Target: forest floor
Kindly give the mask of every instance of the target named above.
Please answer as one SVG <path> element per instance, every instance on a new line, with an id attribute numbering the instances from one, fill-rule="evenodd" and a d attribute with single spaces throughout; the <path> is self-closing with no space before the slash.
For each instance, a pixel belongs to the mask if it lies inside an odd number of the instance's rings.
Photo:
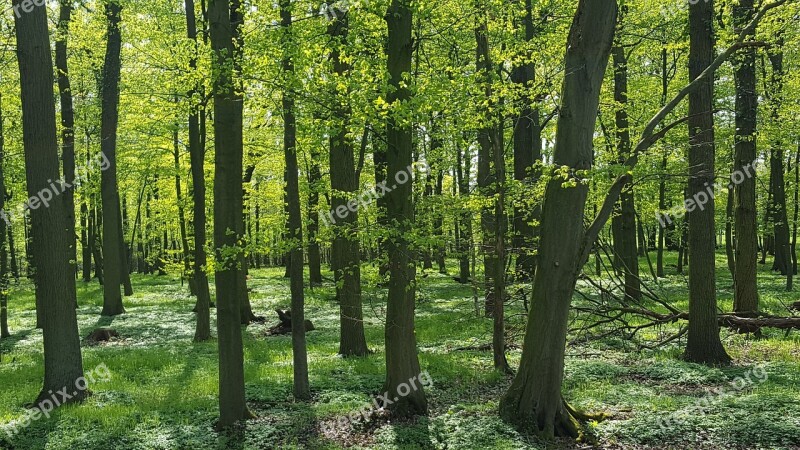
<path id="1" fill-rule="evenodd" d="M 267 323 L 248 326 L 244 334 L 247 400 L 257 417 L 235 432 L 223 436 L 212 431 L 217 415 L 217 342 L 192 344 L 194 329 L 193 300 L 175 277 L 133 276 L 135 296 L 125 299 L 127 313 L 114 319 L 100 319 L 102 292 L 97 283 L 78 283 L 80 305 L 78 318 L 82 338 L 101 325 L 116 329 L 121 337 L 110 342 L 83 348 L 84 367 L 88 371 L 104 364 L 112 377 L 91 385 L 92 396 L 82 405 L 64 407 L 26 427 L 10 439 L 3 426 L 27 415 L 23 405 L 37 397 L 43 374 L 40 331 L 34 330 L 35 314 L 32 287 L 27 280 L 12 288 L 9 311 L 13 337 L 0 341 L 0 449 L 270 449 L 274 448 L 481 449 L 606 448 L 613 449 L 686 448 L 800 449 L 800 334 L 766 329 L 761 339 L 722 330 L 723 342 L 734 359 L 732 367 L 711 368 L 679 361 L 683 340 L 657 350 L 636 351 L 627 341 L 612 338 L 567 347 L 564 395 L 573 405 L 591 412 L 607 411 L 611 419 L 590 425 L 591 441 L 584 444 L 546 444 L 516 432 L 497 418 L 498 399 L 511 380 L 492 371 L 491 351 L 457 349 L 490 343 L 491 320 L 476 315 L 471 286 L 458 285 L 451 277 L 431 272 L 420 280 L 417 315 L 417 335 L 421 364 L 434 383 L 426 388 L 430 406 L 429 417 L 403 423 L 390 423 L 378 411 L 367 424 L 340 419 L 368 406 L 381 391 L 384 379 L 383 318 L 385 311 L 385 289 L 365 288 L 365 315 L 368 344 L 375 354 L 363 359 L 338 358 L 338 308 L 334 302 L 332 283 L 307 291 L 307 314 L 317 329 L 308 334 L 312 403 L 295 403 L 292 399 L 291 337 L 264 335 L 278 321 L 273 309 L 289 307 L 288 283 L 279 268 L 251 271 L 252 302 L 257 314 L 267 316 Z M 784 307 L 800 295 L 783 291 L 783 280 L 761 267 L 760 290 L 763 309 L 775 314 L 790 315 Z M 686 310 L 686 279 L 672 274 L 656 288 L 672 303 Z M 721 308 L 730 310 L 732 285 L 721 254 L 718 281 Z M 509 303 L 510 326 L 519 328 L 524 313 L 521 300 Z M 511 365 L 517 367 L 521 351 L 515 346 L 508 352 Z M 374 272 L 365 266 L 365 286 L 376 286 Z"/>

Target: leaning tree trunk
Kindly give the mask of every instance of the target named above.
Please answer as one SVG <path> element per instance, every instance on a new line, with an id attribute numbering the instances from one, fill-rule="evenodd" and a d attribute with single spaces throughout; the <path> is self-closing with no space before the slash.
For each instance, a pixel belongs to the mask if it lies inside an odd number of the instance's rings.
<path id="1" fill-rule="evenodd" d="M 243 156 L 241 147 L 235 144 L 237 133 L 236 127 L 242 124 L 235 119 L 237 97 L 235 92 L 231 60 L 234 56 L 233 41 L 229 0 L 211 0 L 208 11 L 213 52 L 214 93 L 215 167 L 214 200 L 214 241 L 216 261 L 217 325 L 219 353 L 219 401 L 220 411 L 219 428 L 226 428 L 252 416 L 247 407 L 245 398 L 244 361 L 240 313 L 241 287 L 239 281 L 243 251 L 240 245 L 243 208 L 242 173 Z"/>
<path id="2" fill-rule="evenodd" d="M 334 131 L 330 140 L 331 211 L 347 210 L 345 216 L 338 215 L 332 224 L 334 235 L 331 251 L 337 298 L 340 306 L 340 341 L 339 354 L 346 356 L 366 356 L 368 352 L 363 321 L 360 258 L 360 247 L 358 237 L 358 212 L 347 208 L 349 200 L 354 197 L 359 186 L 354 158 L 353 143 L 348 129 L 350 122 L 351 110 L 349 106 L 349 100 L 346 95 L 333 95 L 333 109 Z M 351 69 L 350 64 L 341 57 L 341 49 L 347 45 L 349 23 L 348 14 L 342 14 L 341 18 L 334 18 L 328 27 L 328 33 L 332 40 L 331 57 L 336 80 L 346 80 Z"/>
<path id="3" fill-rule="evenodd" d="M 118 118 L 121 38 L 119 25 L 121 8 L 120 2 L 106 1 L 105 12 L 107 19 L 107 46 L 103 73 L 102 102 L 101 150 L 109 162 L 108 169 L 101 172 L 101 192 L 103 207 L 103 228 L 104 285 L 103 283 L 104 300 L 101 316 L 115 316 L 125 312 L 120 291 L 122 280 L 123 260 L 121 228 L 120 221 L 121 217 L 116 168 L 116 149 Z"/>
<path id="4" fill-rule="evenodd" d="M 734 187 L 735 201 L 735 255 L 734 259 L 735 271 L 734 311 L 738 313 L 752 313 L 758 311 L 759 300 L 757 290 L 757 256 L 758 252 L 756 202 L 756 171 L 752 169 L 749 175 L 742 178 L 740 183 Z M 741 50 L 735 57 L 736 110 L 734 173 L 745 173 L 745 168 L 754 165 L 757 156 L 756 145 L 756 132 L 758 101 L 755 70 L 756 48 L 749 47 Z M 753 17 L 753 0 L 739 0 L 739 4 L 734 7 L 735 27 L 744 27 Z"/>
<path id="5" fill-rule="evenodd" d="M 386 363 L 386 377 L 385 390 L 392 396 L 411 379 L 420 375 L 415 328 L 416 259 L 411 250 L 410 234 L 414 220 L 413 195 L 413 184 L 409 182 L 400 185 L 386 195 L 387 221 L 394 229 L 386 241 L 390 277 L 385 328 Z M 412 51 L 412 14 L 408 0 L 392 0 L 385 17 L 388 27 L 387 64 L 391 88 L 386 100 L 392 106 L 406 103 L 411 100 L 411 93 L 404 81 L 411 71 Z M 412 125 L 391 113 L 387 120 L 387 177 L 392 183 L 398 173 L 409 170 L 412 164 Z M 404 418 L 427 413 L 427 400 L 423 389 L 420 387 L 386 406 L 396 418 Z"/>
<path id="6" fill-rule="evenodd" d="M 555 167 L 569 167 L 569 173 L 564 176 L 556 175 L 548 182 L 544 199 L 539 252 L 539 266 L 536 271 L 531 305 L 519 371 L 512 384 L 500 401 L 500 415 L 505 421 L 548 438 L 559 436 L 577 437 L 576 413 L 562 400 L 561 390 L 564 373 L 564 357 L 571 297 L 581 269 L 584 212 L 589 186 L 578 179 L 581 171 L 590 169 L 593 159 L 593 138 L 598 110 L 600 90 L 609 58 L 617 16 L 616 2 L 612 0 L 581 0 L 572 23 L 567 46 L 561 110 L 559 115 L 553 159 Z"/>
<path id="7" fill-rule="evenodd" d="M 292 23 L 291 0 L 280 0 L 280 15 L 283 34 L 282 41 L 284 52 L 282 62 L 282 70 L 287 84 L 283 94 L 282 102 L 284 125 L 284 139 L 283 143 L 287 178 L 287 203 L 289 229 L 287 234 L 289 238 L 290 277 L 292 323 L 291 327 L 293 358 L 293 392 L 295 400 L 309 400 L 311 396 L 309 384 L 305 321 L 304 316 L 304 272 L 302 227 L 296 147 L 296 125 L 294 91 L 295 72 L 293 60 L 294 39 L 292 32 Z"/>
<path id="8" fill-rule="evenodd" d="M 713 76 L 703 80 L 700 86 L 689 94 L 689 169 L 688 196 L 699 206 L 688 211 L 689 229 L 688 233 L 689 263 L 689 319 L 687 344 L 683 358 L 692 362 L 711 364 L 727 364 L 731 360 L 720 341 L 717 311 L 715 260 L 715 211 L 714 198 L 709 186 L 713 186 L 715 173 L 714 158 L 715 152 L 713 110 Z M 690 5 L 689 15 L 690 29 L 689 77 L 693 81 L 710 65 L 714 57 L 713 12 L 713 0 Z"/>
<path id="9" fill-rule="evenodd" d="M 66 238 L 66 215 L 63 202 L 55 201 L 48 207 L 30 208 L 33 258 L 37 268 L 35 279 L 35 294 L 42 309 L 42 324 L 44 347 L 44 385 L 35 403 L 49 399 L 53 393 L 75 384 L 84 375 L 75 306 L 76 300 L 75 274 L 71 269 L 69 244 Z M 23 142 L 28 196 L 35 198 L 39 192 L 50 190 L 50 180 L 59 180 L 59 167 L 55 107 L 53 93 L 53 63 L 51 58 L 46 8 L 38 6 L 30 12 L 15 18 L 18 62 L 20 73 Z M 79 390 L 66 402 L 76 402 L 84 399 L 89 391 Z"/>

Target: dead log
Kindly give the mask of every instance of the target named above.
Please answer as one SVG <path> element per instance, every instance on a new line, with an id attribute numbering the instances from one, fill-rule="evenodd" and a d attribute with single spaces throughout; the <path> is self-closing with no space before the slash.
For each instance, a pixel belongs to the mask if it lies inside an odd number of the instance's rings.
<path id="1" fill-rule="evenodd" d="M 108 342 L 115 338 L 119 338 L 119 334 L 116 330 L 107 328 L 98 328 L 93 331 L 86 337 L 85 341 L 89 344 L 97 344 L 101 342 Z"/>
<path id="2" fill-rule="evenodd" d="M 270 328 L 266 332 L 266 336 L 285 335 L 291 334 L 292 325 L 291 310 L 284 311 L 276 308 L 276 312 L 280 321 L 278 324 Z M 309 320 L 304 320 L 305 327 L 305 331 L 308 332 L 315 330 L 313 323 Z"/>

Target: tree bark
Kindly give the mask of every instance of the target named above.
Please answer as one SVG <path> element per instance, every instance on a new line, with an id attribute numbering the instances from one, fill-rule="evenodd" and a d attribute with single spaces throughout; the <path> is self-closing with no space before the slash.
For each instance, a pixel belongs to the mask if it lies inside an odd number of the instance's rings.
<path id="1" fill-rule="evenodd" d="M 589 186 L 578 179 L 578 171 L 590 169 L 593 159 L 593 136 L 598 112 L 600 89 L 608 63 L 617 17 L 617 6 L 614 0 L 580 0 L 573 20 L 567 44 L 561 111 L 559 115 L 553 159 L 555 167 L 569 167 L 569 174 L 565 176 L 556 175 L 548 182 L 544 199 L 539 252 L 539 265 L 535 275 L 532 299 L 520 367 L 512 384 L 500 401 L 500 415 L 506 421 L 544 437 L 564 436 L 577 437 L 577 414 L 562 400 L 561 391 L 564 369 L 564 357 L 571 299 L 583 261 L 584 211 Z"/>
<path id="2" fill-rule="evenodd" d="M 220 411 L 219 428 L 227 428 L 238 422 L 252 417 L 245 400 L 244 361 L 241 326 L 240 303 L 243 294 L 239 282 L 243 250 L 240 245 L 243 212 L 242 169 L 243 160 L 242 147 L 235 143 L 240 130 L 235 129 L 242 124 L 236 120 L 237 97 L 234 91 L 233 68 L 231 60 L 234 56 L 230 0 L 210 0 L 208 11 L 213 52 L 214 94 L 215 165 L 214 204 L 214 240 L 216 261 L 217 325 L 219 353 L 219 399 Z"/>
<path id="3" fill-rule="evenodd" d="M 385 329 L 386 361 L 386 379 L 385 390 L 394 396 L 399 387 L 420 374 L 415 331 L 416 259 L 409 242 L 414 216 L 412 183 L 399 184 L 386 197 L 387 222 L 394 228 L 386 240 L 386 244 L 390 276 Z M 403 79 L 411 72 L 412 52 L 412 14 L 408 0 L 392 0 L 385 17 L 388 27 L 388 40 L 386 49 L 390 88 L 386 101 L 391 105 L 405 104 L 411 100 L 411 93 Z M 412 125 L 391 113 L 387 119 L 387 178 L 390 184 L 398 180 L 396 174 L 409 170 L 412 164 Z M 397 419 L 427 414 L 427 401 L 423 387 L 417 389 L 386 406 Z"/>
<path id="4" fill-rule="evenodd" d="M 789 241 L 789 228 L 787 215 L 784 167 L 784 159 L 785 153 L 781 139 L 777 138 L 772 143 L 770 153 L 770 181 L 772 188 L 771 216 L 774 228 L 774 261 L 772 269 L 787 277 L 790 271 L 791 261 Z M 771 90 L 770 96 L 771 106 L 771 119 L 773 123 L 781 123 L 780 110 L 783 99 L 783 38 L 779 36 L 776 48 L 770 51 L 769 58 L 772 67 Z"/>
<path id="5" fill-rule="evenodd" d="M 71 264 L 77 264 L 74 193 L 75 165 L 74 112 L 72 94 L 67 61 L 67 45 L 72 8 L 72 3 L 68 0 L 62 0 L 60 4 L 60 11 L 55 49 L 55 55 L 58 86 L 60 97 L 62 133 L 62 146 L 63 178 L 66 183 L 63 194 L 67 223 L 66 231 L 71 257 Z"/>
<path id="6" fill-rule="evenodd" d="M 363 323 L 360 259 L 360 246 L 358 238 L 358 212 L 351 202 L 357 194 L 358 186 L 357 170 L 355 164 L 353 143 L 348 130 L 350 123 L 351 110 L 347 94 L 333 96 L 332 118 L 334 130 L 330 139 L 331 210 L 337 212 L 333 223 L 334 239 L 332 245 L 332 267 L 336 284 L 336 293 L 340 308 L 340 342 L 339 353 L 345 357 L 356 356 L 366 356 L 368 352 Z M 346 47 L 349 28 L 348 14 L 336 12 L 342 16 L 334 18 L 328 27 L 327 31 L 332 41 L 331 57 L 335 79 L 345 83 L 351 69 L 350 65 L 342 57 L 342 49 Z M 344 217 L 337 211 L 345 211 Z"/>
<path id="7" fill-rule="evenodd" d="M 759 299 L 757 289 L 757 264 L 758 244 L 757 239 L 756 172 L 753 168 L 734 189 L 736 203 L 735 210 L 735 240 L 734 311 L 738 313 L 755 312 L 759 309 Z M 736 112 L 734 171 L 744 173 L 744 168 L 754 164 L 757 156 L 756 142 L 758 98 L 755 69 L 756 49 L 751 47 L 740 50 L 735 60 Z M 743 27 L 754 17 L 753 0 L 740 0 L 734 8 L 734 21 L 736 29 Z"/>
<path id="8" fill-rule="evenodd" d="M 284 125 L 284 151 L 287 179 L 287 202 L 290 246 L 289 255 L 291 259 L 290 278 L 292 322 L 291 328 L 293 355 L 293 371 L 294 375 L 293 392 L 295 400 L 307 400 L 311 398 L 309 383 L 304 310 L 304 270 L 302 224 L 300 201 L 298 167 L 296 152 L 296 126 L 294 88 L 294 40 L 292 28 L 292 15 L 291 0 L 280 0 L 280 15 L 283 34 L 282 39 L 283 49 L 282 67 L 286 88 L 284 89 L 282 102 Z"/>
<path id="9" fill-rule="evenodd" d="M 540 175 L 534 164 L 541 160 L 542 144 L 539 108 L 535 106 L 532 90 L 536 81 L 535 74 L 535 63 L 531 60 L 532 54 L 528 51 L 523 62 L 512 70 L 512 80 L 524 89 L 520 98 L 521 108 L 514 127 L 514 177 L 516 181 L 529 189 L 537 183 Z M 523 200 L 514 209 L 514 248 L 517 253 L 516 268 L 516 278 L 521 281 L 532 281 L 536 268 L 536 257 L 535 248 L 538 230 L 534 224 L 540 220 L 541 212 L 541 204 L 531 204 Z M 536 31 L 533 22 L 531 0 L 524 0 L 525 8 L 523 23 L 525 41 L 529 43 L 534 39 Z"/>
<path id="10" fill-rule="evenodd" d="M 9 285 L 8 274 L 8 257 L 6 244 L 7 238 L 7 224 L 10 223 L 10 217 L 6 211 L 6 192 L 4 167 L 5 155 L 4 117 L 3 115 L 2 94 L 0 94 L 0 216 L 0 319 L 0 338 L 5 338 L 10 336 L 8 325 L 8 289 Z"/>
<path id="11" fill-rule="evenodd" d="M 65 236 L 66 216 L 63 202 L 55 201 L 48 206 L 30 207 L 31 231 L 33 239 L 33 256 L 37 269 L 35 277 L 35 294 L 42 309 L 42 324 L 44 347 L 44 381 L 42 390 L 35 403 L 42 401 L 66 386 L 75 386 L 76 380 L 84 376 L 75 306 L 76 300 L 75 273 L 71 271 L 69 244 Z M 53 93 L 53 63 L 51 58 L 46 7 L 38 6 L 30 12 L 15 18 L 17 49 L 21 85 L 22 125 L 28 197 L 36 197 L 41 191 L 50 189 L 50 181 L 59 179 L 59 166 L 55 108 Z M 79 402 L 87 396 L 88 391 L 80 390 L 66 402 Z"/>
<path id="12" fill-rule="evenodd" d="M 687 343 L 683 358 L 692 362 L 710 364 L 727 364 L 731 361 L 720 340 L 718 324 L 716 320 L 717 310 L 715 262 L 715 203 L 712 190 L 715 176 L 714 158 L 715 154 L 713 108 L 713 76 L 704 80 L 697 89 L 689 93 L 689 171 L 688 196 L 698 204 L 696 208 L 688 208 L 689 230 L 688 234 L 689 264 L 689 319 Z M 689 13 L 690 41 L 689 64 L 689 78 L 694 81 L 714 60 L 713 0 L 690 5 Z"/>
<path id="13" fill-rule="evenodd" d="M 117 178 L 116 153 L 119 95 L 121 34 L 119 25 L 120 21 L 121 5 L 113 0 L 107 0 L 105 4 L 105 13 L 107 20 L 107 46 L 103 74 L 102 100 L 101 150 L 109 162 L 108 169 L 101 172 L 101 186 L 103 226 L 104 285 L 103 283 L 104 301 L 101 316 L 115 316 L 125 312 L 120 291 L 120 287 L 122 283 L 124 256 L 122 251 L 121 218 Z"/>

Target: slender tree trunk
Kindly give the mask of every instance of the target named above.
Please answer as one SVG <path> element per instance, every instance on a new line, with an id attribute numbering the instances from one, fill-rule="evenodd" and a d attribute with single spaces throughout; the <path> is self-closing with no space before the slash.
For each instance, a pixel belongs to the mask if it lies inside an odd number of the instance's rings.
<path id="1" fill-rule="evenodd" d="M 308 252 L 309 280 L 312 287 L 322 285 L 321 260 L 320 245 L 318 241 L 319 227 L 319 205 L 320 189 L 322 189 L 322 177 L 319 164 L 320 158 L 319 151 L 316 146 L 312 146 L 310 152 L 310 165 L 308 173 L 308 179 L 309 189 L 307 201 L 308 207 L 308 221 L 307 225 L 308 241 Z M 257 204 L 255 213 L 256 219 L 256 234 L 260 234 L 259 221 L 259 209 Z M 256 254 L 256 267 L 260 266 L 260 255 Z"/>
<path id="2" fill-rule="evenodd" d="M 512 70 L 512 80 L 525 90 L 521 96 L 521 110 L 514 127 L 514 179 L 529 189 L 539 180 L 539 171 L 533 164 L 541 160 L 542 145 L 539 109 L 534 105 L 535 101 L 531 92 L 536 81 L 535 74 L 535 64 L 529 59 L 533 56 L 529 52 L 525 55 L 526 61 Z M 541 205 L 521 200 L 514 210 L 514 248 L 517 253 L 516 268 L 516 278 L 521 281 L 532 281 L 536 268 L 535 248 L 537 236 L 537 229 L 533 223 L 540 221 Z M 532 0 L 525 0 L 525 11 L 523 22 L 525 41 L 530 43 L 536 35 L 532 15 Z"/>
<path id="3" fill-rule="evenodd" d="M 359 186 L 354 158 L 353 141 L 348 137 L 351 112 L 348 99 L 345 94 L 334 97 L 333 116 L 335 131 L 330 140 L 331 209 L 338 212 L 333 222 L 334 237 L 332 248 L 332 263 L 336 284 L 336 293 L 340 308 L 340 344 L 339 353 L 344 356 L 366 356 L 368 352 L 363 323 L 360 259 L 360 247 L 358 237 L 358 213 L 356 208 L 348 208 L 348 203 L 356 195 Z M 336 18 L 328 25 L 328 33 L 332 40 L 331 57 L 336 80 L 345 80 L 351 69 L 350 65 L 341 58 L 341 49 L 346 47 L 350 21 L 345 13 L 340 18 Z M 346 211 L 342 216 L 338 211 Z"/>
<path id="4" fill-rule="evenodd" d="M 770 179 L 773 194 L 771 206 L 774 231 L 774 245 L 775 255 L 772 269 L 787 277 L 787 283 L 791 267 L 791 260 L 789 240 L 789 229 L 786 204 L 784 154 L 783 142 L 778 138 L 773 141 L 770 152 Z M 783 99 L 783 38 L 778 36 L 778 42 L 775 49 L 770 52 L 769 57 L 772 68 L 771 91 L 771 119 L 773 123 L 781 123 L 780 109 Z"/>
<path id="5" fill-rule="evenodd" d="M 689 197 L 699 204 L 704 204 L 703 208 L 697 207 L 688 212 L 689 227 L 688 244 L 690 261 L 689 270 L 689 315 L 688 336 L 684 357 L 687 361 L 709 364 L 728 364 L 731 360 L 720 341 L 717 311 L 715 260 L 715 203 L 713 190 L 715 172 L 714 161 L 715 154 L 713 108 L 713 76 L 702 82 L 699 88 L 689 93 L 689 116 L 688 120 L 689 138 Z M 713 0 L 690 5 L 689 12 L 690 41 L 689 64 L 689 79 L 694 80 L 710 65 L 714 57 Z"/>
<path id="6" fill-rule="evenodd" d="M 2 94 L 0 94 L 0 338 L 5 338 L 10 336 L 8 325 L 8 289 L 9 285 L 8 274 L 8 257 L 6 244 L 7 238 L 7 224 L 10 223 L 10 218 L 6 211 L 6 192 L 4 167 L 5 155 L 4 117 L 3 113 Z"/>
<path id="7" fill-rule="evenodd" d="M 44 381 L 42 390 L 35 403 L 51 398 L 52 393 L 74 385 L 84 375 L 75 306 L 76 300 L 75 276 L 70 267 L 70 247 L 64 231 L 66 224 L 63 201 L 54 201 L 49 207 L 30 208 L 33 257 L 37 268 L 35 279 L 35 294 L 42 308 L 42 324 L 44 347 Z M 45 7 L 35 6 L 32 11 L 15 18 L 17 50 L 21 84 L 22 128 L 28 196 L 33 198 L 41 191 L 50 189 L 50 181 L 59 179 L 58 147 L 53 89 L 53 64 L 50 51 L 48 24 Z M 80 390 L 64 403 L 81 401 L 87 396 L 88 391 Z"/>
<path id="8" fill-rule="evenodd" d="M 207 257 L 206 252 L 206 184 L 204 169 L 205 143 L 201 136 L 202 129 L 199 118 L 200 113 L 205 115 L 204 107 L 198 104 L 197 97 L 204 98 L 201 86 L 195 85 L 187 95 L 190 102 L 190 110 L 188 119 L 190 160 L 192 180 L 194 245 L 193 266 L 193 272 L 197 294 L 195 309 L 197 320 L 194 341 L 199 342 L 209 340 L 211 336 L 210 321 L 210 310 L 211 302 L 207 274 L 205 269 Z M 197 71 L 197 52 L 198 46 L 196 17 L 194 0 L 185 0 L 185 7 L 187 14 L 187 38 L 192 41 L 193 51 L 190 61 L 190 67 L 193 71 Z"/>
<path id="9" fill-rule="evenodd" d="M 62 130 L 62 146 L 63 178 L 65 182 L 63 195 L 67 220 L 66 232 L 69 245 L 72 264 L 77 264 L 75 220 L 74 188 L 75 168 L 74 115 L 72 93 L 69 76 L 67 57 L 67 45 L 72 8 L 72 1 L 64 0 L 60 2 L 60 12 L 58 24 L 58 33 L 55 45 L 55 53 L 58 87 L 60 95 L 60 106 Z"/>
<path id="10" fill-rule="evenodd" d="M 292 11 L 291 0 L 280 0 L 280 15 L 283 34 L 282 38 L 283 50 L 282 68 L 286 83 L 282 101 L 284 125 L 284 140 L 283 144 L 287 177 L 287 201 L 290 247 L 289 254 L 291 259 L 290 274 L 292 325 L 293 370 L 294 374 L 293 392 L 295 400 L 309 400 L 311 396 L 309 384 L 307 349 L 306 344 L 304 310 L 304 272 L 302 227 L 296 147 L 296 128 L 294 86 L 294 40 L 292 28 Z"/>
<path id="11" fill-rule="evenodd" d="M 589 187 L 583 182 L 574 183 L 576 171 L 589 170 L 593 161 L 592 144 L 598 110 L 601 85 L 608 63 L 617 16 L 616 2 L 612 0 L 580 0 L 569 35 L 565 63 L 565 72 L 553 159 L 556 167 L 570 167 L 570 180 L 556 175 L 548 183 L 544 197 L 538 267 L 535 275 L 531 306 L 519 370 L 510 387 L 500 401 L 500 417 L 521 429 L 531 431 L 546 438 L 557 436 L 578 437 L 577 418 L 563 400 L 561 393 L 564 371 L 564 357 L 571 299 L 582 263 L 583 215 Z"/>
<path id="12" fill-rule="evenodd" d="M 468 145 L 462 152 L 461 146 L 456 144 L 457 160 L 458 193 L 461 200 L 460 214 L 458 219 L 460 237 L 459 256 L 459 281 L 463 284 L 470 284 L 472 277 L 470 264 L 470 260 L 472 249 L 472 215 L 466 206 L 467 201 L 470 195 L 469 186 L 469 181 L 471 170 L 471 152 Z"/>
<path id="13" fill-rule="evenodd" d="M 101 189 L 103 208 L 103 253 L 105 265 L 104 270 L 104 301 L 101 316 L 115 316 L 125 312 L 120 291 L 122 282 L 123 260 L 120 217 L 121 218 L 116 168 L 116 149 L 118 118 L 121 38 L 119 26 L 120 22 L 121 4 L 115 1 L 109 0 L 105 4 L 105 12 L 107 20 L 107 45 L 103 75 L 102 100 L 101 150 L 109 162 L 108 169 L 101 173 Z"/>
<path id="14" fill-rule="evenodd" d="M 245 398 L 244 363 L 240 309 L 240 302 L 243 295 L 239 281 L 243 250 L 239 244 L 242 232 L 242 169 L 243 159 L 242 148 L 235 144 L 241 123 L 236 120 L 237 98 L 234 88 L 232 59 L 234 55 L 230 0 L 210 0 L 209 9 L 210 34 L 213 51 L 214 96 L 215 164 L 214 203 L 214 240 L 216 260 L 217 325 L 219 353 L 219 399 L 220 411 L 219 428 L 226 428 L 252 416 L 247 407 Z"/>
<path id="15" fill-rule="evenodd" d="M 387 218 L 394 230 L 386 240 L 390 279 L 387 306 L 385 335 L 386 355 L 386 380 L 385 389 L 391 396 L 399 393 L 398 389 L 415 377 L 419 377 L 421 371 L 418 357 L 415 330 L 416 258 L 412 253 L 409 235 L 414 221 L 413 194 L 412 182 L 399 185 L 386 196 Z M 387 100 L 390 106 L 411 101 L 411 93 L 404 81 L 411 71 L 412 53 L 412 13 L 408 0 L 392 0 L 385 17 L 388 26 L 387 59 L 390 87 Z M 387 120 L 387 180 L 395 181 L 398 173 L 409 170 L 412 164 L 412 140 L 413 128 L 407 121 L 390 114 Z M 395 418 L 406 418 L 419 414 L 427 414 L 427 401 L 423 387 L 419 388 L 386 405 Z"/>
<path id="16" fill-rule="evenodd" d="M 735 193 L 735 240 L 734 311 L 738 313 L 758 312 L 757 273 L 757 264 L 758 244 L 757 239 L 756 172 L 754 166 L 757 155 L 756 142 L 758 98 L 755 69 L 756 49 L 749 47 L 739 51 L 735 57 L 736 111 L 734 173 L 746 174 L 734 188 L 730 195 Z M 740 0 L 734 8 L 734 20 L 736 28 L 741 28 L 751 21 L 754 13 L 753 0 Z M 745 167 L 752 167 L 747 172 Z"/>
<path id="17" fill-rule="evenodd" d="M 620 242 L 615 247 L 619 252 L 621 270 L 624 275 L 625 295 L 628 300 L 641 301 L 641 289 L 639 271 L 635 203 L 632 183 L 628 183 L 623 189 L 620 199 L 619 234 Z M 624 7 L 619 19 L 616 41 L 612 51 L 614 74 L 614 99 L 617 106 L 615 113 L 615 118 L 617 145 L 617 154 L 621 164 L 630 156 L 631 148 L 629 122 L 627 110 L 628 96 L 628 62 L 622 42 L 622 31 L 625 12 Z"/>
<path id="18" fill-rule="evenodd" d="M 196 289 L 191 267 L 191 251 L 189 247 L 186 224 L 180 174 L 182 170 L 180 160 L 178 132 L 176 123 L 176 128 L 173 135 L 173 150 L 175 173 L 176 201 L 178 206 L 179 223 L 182 254 L 182 260 L 184 267 L 184 277 L 189 279 L 190 295 L 196 295 Z"/>

